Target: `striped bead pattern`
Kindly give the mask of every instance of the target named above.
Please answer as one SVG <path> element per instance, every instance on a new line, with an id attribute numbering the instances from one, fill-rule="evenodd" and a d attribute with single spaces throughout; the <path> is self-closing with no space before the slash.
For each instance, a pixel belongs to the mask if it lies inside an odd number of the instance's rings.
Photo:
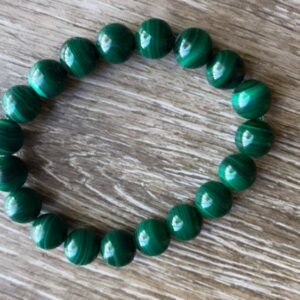
<path id="1" fill-rule="evenodd" d="M 21 127 L 15 122 L 10 120 L 0 119 L 0 155 L 7 155 L 12 154 L 16 152 L 22 147 L 23 143 L 23 135 Z"/>

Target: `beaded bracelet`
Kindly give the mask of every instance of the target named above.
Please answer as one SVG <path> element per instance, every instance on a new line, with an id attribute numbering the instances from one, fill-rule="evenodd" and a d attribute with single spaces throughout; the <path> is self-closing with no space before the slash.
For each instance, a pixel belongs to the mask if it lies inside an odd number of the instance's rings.
<path id="1" fill-rule="evenodd" d="M 37 246 L 43 249 L 53 249 L 64 243 L 64 253 L 68 260 L 77 265 L 85 265 L 92 262 L 100 252 L 105 263 L 118 268 L 132 262 L 137 249 L 147 256 L 155 256 L 164 252 L 168 247 L 171 237 L 181 241 L 191 240 L 199 234 L 202 226 L 202 218 L 220 218 L 229 212 L 233 202 L 232 191 L 243 191 L 252 185 L 256 177 L 256 166 L 252 158 L 261 157 L 269 151 L 274 141 L 274 135 L 270 126 L 260 118 L 268 111 L 271 104 L 271 91 L 263 82 L 255 80 L 243 80 L 245 75 L 245 64 L 239 55 L 230 50 L 224 50 L 213 53 L 211 37 L 206 32 L 198 28 L 188 28 L 175 37 L 169 25 L 164 20 L 152 18 L 147 20 L 140 25 L 135 35 L 125 26 L 117 23 L 107 25 L 97 33 L 96 45 L 87 39 L 79 37 L 72 38 L 66 41 L 60 51 L 60 62 L 53 60 L 40 60 L 32 66 L 28 78 L 28 86 L 22 85 L 15 86 L 7 90 L 2 97 L 3 114 L 9 119 L 0 119 L 0 190 L 9 193 L 5 200 L 4 211 L 14 222 L 25 223 L 32 222 L 31 236 Z M 28 176 L 27 167 L 21 159 L 12 155 L 22 147 L 23 142 L 21 126 L 17 124 L 32 121 L 40 111 L 41 101 L 51 99 L 60 94 L 65 88 L 68 74 L 80 78 L 90 73 L 100 59 L 110 64 L 122 63 L 129 59 L 135 49 L 145 58 L 156 59 L 164 57 L 173 49 L 177 61 L 180 66 L 187 69 L 199 68 L 207 63 L 206 74 L 209 84 L 220 89 L 234 89 L 232 96 L 232 106 L 239 115 L 249 120 L 238 127 L 235 137 L 235 143 L 239 152 L 228 156 L 220 163 L 218 174 L 221 182 L 209 181 L 200 186 L 195 197 L 195 206 L 180 203 L 169 210 L 165 221 L 157 219 L 146 219 L 137 226 L 134 235 L 124 230 L 113 230 L 107 233 L 101 238 L 95 231 L 85 228 L 74 229 L 68 234 L 68 226 L 65 220 L 56 214 L 46 213 L 40 215 L 42 204 L 41 197 L 32 188 L 22 187 Z"/>

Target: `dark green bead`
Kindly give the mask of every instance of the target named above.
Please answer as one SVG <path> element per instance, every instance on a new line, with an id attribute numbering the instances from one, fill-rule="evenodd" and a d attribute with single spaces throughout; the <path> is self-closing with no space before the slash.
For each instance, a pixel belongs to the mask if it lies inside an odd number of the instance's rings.
<path id="1" fill-rule="evenodd" d="M 90 263 L 97 257 L 100 250 L 100 237 L 96 234 L 94 230 L 88 229 L 80 228 L 72 231 L 68 236 L 64 244 L 64 251 L 65 255 L 69 261 L 76 265 L 86 265 Z"/>
<path id="2" fill-rule="evenodd" d="M 8 118 L 16 122 L 20 123 L 24 123 L 32 121 L 36 117 L 40 111 L 41 107 L 41 103 L 40 98 L 31 87 L 23 85 L 17 85 L 7 90 L 4 94 L 2 98 L 2 106 L 3 114 Z"/>
<path id="3" fill-rule="evenodd" d="M 244 154 L 233 154 L 226 157 L 221 163 L 219 167 L 219 177 L 222 182 L 230 189 L 238 191 L 242 191 L 250 187 L 254 182 L 256 178 L 256 166 L 254 162 L 251 158 Z"/>
<path id="4" fill-rule="evenodd" d="M 28 82 L 30 86 L 34 89 L 37 94 L 43 98 L 48 99 L 55 97 L 61 93 L 65 88 L 67 76 L 67 72 L 60 63 L 54 60 L 47 59 L 49 60 L 41 60 L 34 64 L 30 70 L 28 78 Z"/>
<path id="5" fill-rule="evenodd" d="M 140 25 L 136 33 L 136 45 L 137 49 L 142 56 L 148 58 L 152 59 L 156 59 L 161 58 L 165 56 L 170 52 L 174 45 L 174 36 L 172 32 L 171 27 L 164 21 L 160 19 L 153 18 L 145 21 Z"/>
<path id="6" fill-rule="evenodd" d="M 16 152 L 22 147 L 23 143 L 23 136 L 21 127 L 15 122 L 10 120 L 0 119 L 0 155 L 7 155 L 12 154 Z"/>
<path id="7" fill-rule="evenodd" d="M 24 187 L 10 193 L 6 198 L 4 204 L 4 210 L 7 216 L 12 220 L 19 223 L 27 223 L 33 221 L 39 214 L 41 210 L 42 205 L 42 201 L 40 195 L 33 190 L 29 188 Z"/>
<path id="8" fill-rule="evenodd" d="M 223 50 L 214 54 L 212 58 L 207 65 L 206 74 L 208 82 L 213 86 L 217 88 L 224 89 L 230 89 L 236 87 L 243 79 L 245 75 L 245 65 L 243 61 L 239 55 L 233 51 L 229 50 Z"/>
<path id="9" fill-rule="evenodd" d="M 101 254 L 103 258 L 104 262 L 115 267 L 121 267 L 126 265 L 130 263 L 134 258 L 136 250 L 133 236 L 129 233 L 125 231 L 121 230 L 114 230 L 107 233 L 103 238 L 101 242 Z"/>
<path id="10" fill-rule="evenodd" d="M 269 109 L 271 105 L 271 92 L 269 88 L 262 82 L 257 80 L 246 80 L 238 85 L 235 89 L 232 95 L 232 105 L 237 114 L 244 118 L 249 119 L 255 119 L 260 117 L 264 115 Z"/>
<path id="11" fill-rule="evenodd" d="M 30 233 L 33 240 L 37 246 L 43 249 L 52 249 L 57 247 L 64 242 L 67 236 L 67 232 L 68 228 L 67 224 L 62 218 L 55 214 L 50 213 L 44 214 L 37 218 L 32 224 L 31 232 Z"/>
<path id="12" fill-rule="evenodd" d="M 166 222 L 154 219 L 149 219 L 141 222 L 138 226 L 135 232 L 135 243 L 138 249 L 144 254 L 150 256 L 154 256 L 159 255 L 167 249 L 170 242 L 170 234 L 167 227 Z"/>
<path id="13" fill-rule="evenodd" d="M 212 41 L 208 33 L 198 28 L 189 28 L 180 33 L 176 40 L 174 50 L 175 55 L 176 59 L 180 66 L 192 69 L 200 67 L 207 63 L 212 51 Z"/>
<path id="14" fill-rule="evenodd" d="M 243 153 L 249 156 L 254 157 L 260 157 L 268 153 L 270 150 L 274 141 L 274 136 L 272 128 L 265 122 L 260 120 L 250 120 L 240 125 L 236 132 L 235 138 L 235 142 L 238 149 Z"/>
<path id="15" fill-rule="evenodd" d="M 202 218 L 196 208 L 190 205 L 186 204 L 175 205 L 172 209 L 170 209 L 167 215 L 167 224 L 170 232 L 172 236 L 176 239 L 181 241 L 185 241 L 193 239 L 198 235 L 201 229 L 202 225 Z"/>
<path id="16" fill-rule="evenodd" d="M 213 181 L 209 181 L 202 185 L 198 190 L 195 197 L 195 205 L 198 210 L 203 217 L 212 218 L 218 218 L 222 217 L 227 214 L 230 210 L 233 202 L 232 195 L 231 191 L 223 184 L 219 182 Z"/>
<path id="17" fill-rule="evenodd" d="M 124 62 L 129 59 L 133 52 L 135 48 L 135 42 L 133 33 L 125 26 L 121 24 L 117 23 L 113 23 L 107 25 L 100 30 L 97 35 L 96 44 L 99 53 L 102 59 L 107 63 L 116 64 Z"/>
<path id="18" fill-rule="evenodd" d="M 8 192 L 17 190 L 19 188 L 24 184 L 26 180 L 28 175 L 28 171 L 26 166 L 24 162 L 19 158 L 18 157 L 9 155 L 10 156 L 4 156 L 0 157 L 0 191 L 4 191 Z"/>

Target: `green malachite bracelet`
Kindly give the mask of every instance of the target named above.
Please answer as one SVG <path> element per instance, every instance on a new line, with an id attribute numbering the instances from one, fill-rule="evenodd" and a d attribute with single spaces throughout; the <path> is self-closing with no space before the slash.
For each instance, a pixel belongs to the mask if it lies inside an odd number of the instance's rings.
<path id="1" fill-rule="evenodd" d="M 7 90 L 2 97 L 3 114 L 9 119 L 0 119 L 0 191 L 9 192 L 4 204 L 4 211 L 14 222 L 25 223 L 32 222 L 31 236 L 37 246 L 43 249 L 52 249 L 64 243 L 64 254 L 71 263 L 78 265 L 85 265 L 90 263 L 101 253 L 104 262 L 115 267 L 125 266 L 134 259 L 136 249 L 148 256 L 160 255 L 168 248 L 171 237 L 181 241 L 193 240 L 199 233 L 202 227 L 202 218 L 221 218 L 229 212 L 233 203 L 232 191 L 243 191 L 252 185 L 256 177 L 256 165 L 252 158 L 261 157 L 269 151 L 274 141 L 272 128 L 260 118 L 269 110 L 271 103 L 271 91 L 263 82 L 255 80 L 244 80 L 245 72 L 245 65 L 241 57 L 232 50 L 224 50 L 213 53 L 211 39 L 208 33 L 198 28 L 187 28 L 175 38 L 170 26 L 163 20 L 153 18 L 141 23 L 134 36 L 126 26 L 116 23 L 107 25 L 99 31 L 95 43 L 81 37 L 74 37 L 64 43 L 60 52 L 60 61 L 50 60 L 41 60 L 34 64 L 29 72 L 28 85 L 15 86 Z M 64 218 L 52 213 L 40 214 L 42 205 L 40 196 L 29 187 L 22 187 L 26 180 L 28 173 L 26 165 L 20 158 L 13 156 L 23 145 L 22 129 L 18 123 L 24 123 L 32 121 L 40 111 L 42 100 L 49 100 L 58 95 L 65 89 L 68 75 L 80 78 L 89 74 L 100 60 L 113 64 L 121 63 L 129 59 L 135 49 L 145 58 L 156 59 L 164 57 L 173 49 L 176 60 L 182 68 L 193 69 L 206 65 L 206 74 L 209 84 L 219 89 L 234 89 L 232 96 L 232 108 L 242 117 L 248 120 L 237 128 L 235 142 L 239 152 L 230 155 L 221 162 L 218 173 L 220 181 L 209 181 L 200 186 L 195 197 L 195 206 L 188 204 L 179 204 L 170 209 L 165 220 L 149 219 L 142 221 L 137 227 L 134 234 L 121 230 L 113 230 L 100 237 L 98 233 L 89 229 L 81 228 L 68 232 L 68 226 Z"/>

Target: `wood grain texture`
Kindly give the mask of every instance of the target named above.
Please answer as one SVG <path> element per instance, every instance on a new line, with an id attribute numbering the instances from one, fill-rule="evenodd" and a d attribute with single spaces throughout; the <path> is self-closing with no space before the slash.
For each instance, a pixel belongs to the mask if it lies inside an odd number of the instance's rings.
<path id="1" fill-rule="evenodd" d="M 57 58 L 60 46 L 68 37 L 81 36 L 94 39 L 98 29 L 109 22 L 122 22 L 133 30 L 145 19 L 151 16 L 164 18 L 177 33 L 187 27 L 198 26 L 210 32 L 216 48 L 228 48 L 238 51 L 247 63 L 248 76 L 265 81 L 273 90 L 273 106 L 266 118 L 276 132 L 276 143 L 269 155 L 257 161 L 258 179 L 251 189 L 235 196 L 235 204 L 230 214 L 222 219 L 206 221 L 202 232 L 196 240 L 185 243 L 173 242 L 163 256 L 151 258 L 138 254 L 132 264 L 118 271 L 107 266 L 99 259 L 85 267 L 75 267 L 66 262 L 61 248 L 46 252 L 36 249 L 28 236 L 29 226 L 20 226 L 9 221 L 1 208 L 0 237 L 0 299 L 225 299 L 300 299 L 300 32 L 300 0 L 249 0 L 245 1 L 159 0 L 64 0 L 58 1 L 36 0 L 0 0 L 0 91 L 25 82 L 28 70 L 35 61 L 42 58 Z M 139 221 L 149 217 L 164 217 L 169 208 L 178 203 L 192 203 L 196 189 L 208 179 L 217 179 L 217 166 L 222 158 L 236 150 L 234 144 L 234 132 L 242 120 L 233 111 L 230 104 L 230 92 L 213 89 L 206 82 L 203 69 L 192 71 L 181 70 L 176 64 L 172 54 L 160 61 L 145 60 L 136 54 L 123 65 L 108 66 L 102 63 L 92 75 L 80 81 L 72 80 L 67 90 L 56 101 L 44 103 L 41 115 L 31 124 L 25 127 L 25 145 L 20 155 L 28 162 L 31 173 L 28 184 L 44 195 L 44 209 L 61 213 L 75 226 L 91 225 L 101 232 L 114 228 L 133 230 Z M 1 207 L 5 197 L 1 194 Z"/>

